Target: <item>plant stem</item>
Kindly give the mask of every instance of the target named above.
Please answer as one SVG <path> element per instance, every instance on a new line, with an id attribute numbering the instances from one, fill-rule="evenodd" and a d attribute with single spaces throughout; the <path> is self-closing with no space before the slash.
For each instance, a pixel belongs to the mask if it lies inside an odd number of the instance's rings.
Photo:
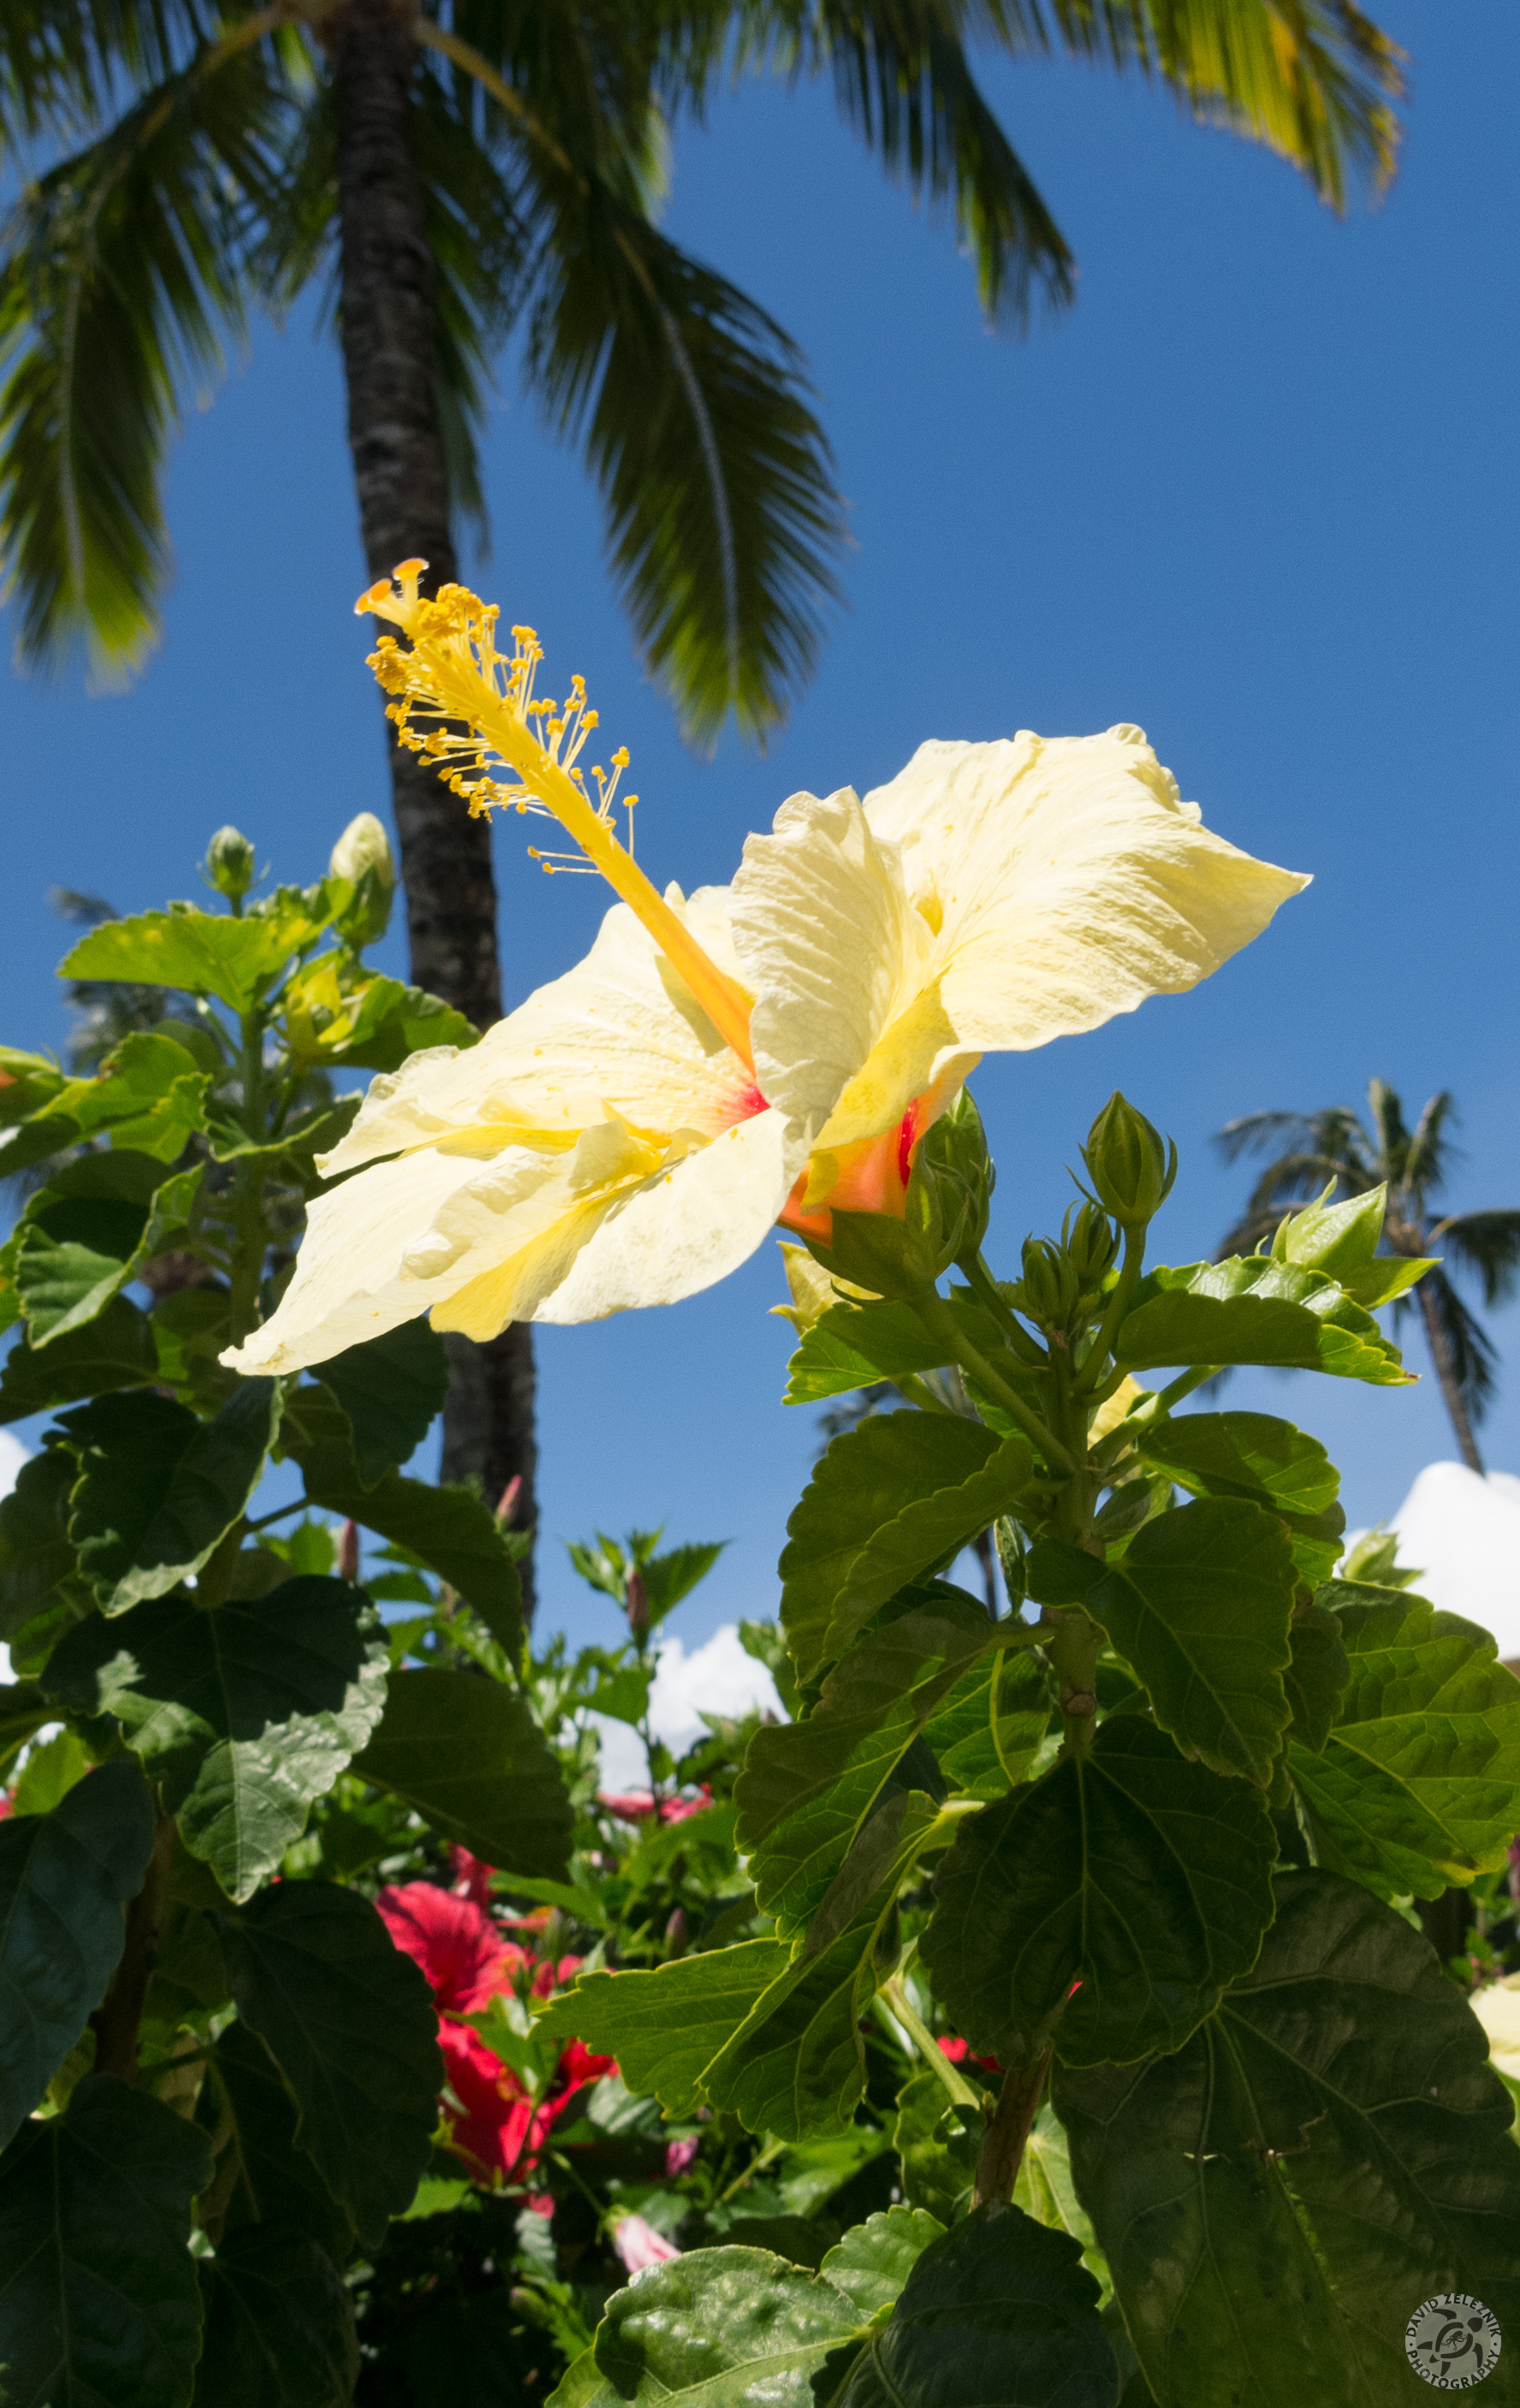
<path id="1" fill-rule="evenodd" d="M 884 1984 L 880 1994 L 891 2013 L 914 2043 L 924 2060 L 925 2070 L 932 2071 L 955 2105 L 982 2112 L 982 2096 L 959 2073 L 911 2005 L 899 1976 L 895 1975 Z"/>
<path id="2" fill-rule="evenodd" d="M 140 2024 L 159 1949 L 166 1902 L 167 1879 L 175 1829 L 172 1817 L 156 1815 L 154 1842 L 141 1889 L 127 1908 L 123 1951 L 107 1997 L 92 2018 L 96 2036 L 95 2071 L 117 2075 L 131 2085 L 136 2082 L 138 2067 Z"/>
<path id="3" fill-rule="evenodd" d="M 1069 1454 L 1041 1420 L 962 1334 L 955 1312 L 935 1292 L 913 1297 L 912 1308 L 931 1336 L 946 1348 L 949 1358 L 954 1360 L 986 1390 L 1040 1452 L 1049 1468 L 1064 1476 L 1069 1476 L 1076 1467 Z"/>
<path id="4" fill-rule="evenodd" d="M 1031 2063 L 1010 2070 L 1005 2075 L 995 2114 L 979 2155 L 973 2195 L 973 2208 L 992 2200 L 1011 2202 L 1025 2148 L 1040 2100 L 1052 2057 L 1049 2048 Z"/>

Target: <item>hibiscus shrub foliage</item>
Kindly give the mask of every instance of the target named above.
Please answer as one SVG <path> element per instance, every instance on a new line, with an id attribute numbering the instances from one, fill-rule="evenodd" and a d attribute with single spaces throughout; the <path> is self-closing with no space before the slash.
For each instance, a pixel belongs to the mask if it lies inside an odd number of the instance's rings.
<path id="1" fill-rule="evenodd" d="M 474 1035 L 440 1004 L 365 965 L 389 900 L 384 860 L 350 844 L 322 882 L 248 904 L 249 869 L 223 834 L 208 863 L 230 905 L 107 922 L 74 949 L 65 974 L 137 996 L 139 1022 L 78 1076 L 36 1054 L 0 1054 L 1 1168 L 31 1182 L 0 1265 L 1 1419 L 52 1418 L 0 1512 L 0 1772 L 22 1761 L 0 1832 L 0 2386 L 8 2408 L 380 2408 L 556 2398 L 562 2408 L 1191 2408 L 1421 2400 L 1404 2327 L 1431 2293 L 1469 2291 L 1520 2334 L 1520 2156 L 1483 2028 L 1421 1935 L 1414 1903 L 1492 1874 L 1520 1820 L 1520 1688 L 1482 1630 L 1345 1563 L 1337 1472 L 1315 1440 L 1273 1415 L 1198 1408 L 1221 1368 L 1258 1363 L 1394 1387 L 1408 1377 L 1373 1314 L 1421 1269 L 1381 1254 L 1381 1197 L 1309 1208 L 1249 1259 L 1163 1268 L 1146 1259 L 1176 1157 L 1118 1096 L 1087 1138 L 1084 1198 L 1005 1281 L 982 1258 L 994 1171 L 964 1092 L 916 1143 L 901 1212 L 833 1210 L 826 1235 L 791 1252 L 792 1403 L 877 1397 L 827 1447 L 788 1526 L 780 1626 L 745 1627 L 787 1717 L 722 1722 L 675 1762 L 648 1719 L 656 1631 L 718 1553 L 637 1535 L 572 1551 L 623 1623 L 606 1648 L 528 1647 L 519 1608 L 518 1536 L 480 1496 L 407 1475 L 445 1392 L 442 1341 L 415 1321 L 284 1378 L 240 1378 L 221 1361 L 274 1311 L 326 1157 L 357 1110 L 337 1082 Z M 595 1714 L 642 1735 L 648 1785 L 605 1795 Z M 981 1596 L 948 1576 L 979 1542 L 992 1576 Z"/>

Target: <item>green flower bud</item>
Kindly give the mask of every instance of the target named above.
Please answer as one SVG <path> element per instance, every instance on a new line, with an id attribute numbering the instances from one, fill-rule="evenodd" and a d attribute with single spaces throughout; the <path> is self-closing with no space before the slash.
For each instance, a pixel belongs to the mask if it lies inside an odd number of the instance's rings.
<path id="1" fill-rule="evenodd" d="M 906 1206 L 907 1217 L 937 1257 L 937 1276 L 954 1262 L 978 1253 L 985 1237 L 996 1175 L 979 1113 L 968 1091 L 963 1089 L 919 1142 L 914 1156 Z"/>
<path id="2" fill-rule="evenodd" d="M 1123 1228 L 1144 1226 L 1153 1218 L 1170 1191 L 1178 1170 L 1176 1144 L 1163 1140 L 1158 1131 L 1116 1091 L 1095 1121 L 1082 1153 L 1097 1198 Z"/>
<path id="3" fill-rule="evenodd" d="M 1025 1240 L 1023 1249 L 1023 1308 L 1029 1317 L 1047 1328 L 1065 1329 L 1075 1308 L 1081 1285 L 1076 1268 L 1068 1253 L 1054 1241 L 1031 1238 Z"/>
<path id="4" fill-rule="evenodd" d="M 339 924 L 346 939 L 357 949 L 379 939 L 388 924 L 396 882 L 395 864 L 387 834 L 380 820 L 371 812 L 362 812 L 351 821 L 332 851 L 328 875 L 351 883 L 355 891 L 353 903 L 341 916 Z"/>
<path id="5" fill-rule="evenodd" d="M 1085 1291 L 1096 1291 L 1115 1260 L 1119 1247 L 1119 1233 L 1108 1216 L 1096 1205 L 1087 1203 L 1068 1212 L 1063 1224 L 1062 1243 L 1071 1261 L 1081 1288 Z"/>
<path id="6" fill-rule="evenodd" d="M 220 828 L 210 839 L 205 858 L 205 874 L 213 888 L 232 900 L 246 894 L 253 882 L 255 874 L 255 853 L 253 844 L 231 824 Z"/>

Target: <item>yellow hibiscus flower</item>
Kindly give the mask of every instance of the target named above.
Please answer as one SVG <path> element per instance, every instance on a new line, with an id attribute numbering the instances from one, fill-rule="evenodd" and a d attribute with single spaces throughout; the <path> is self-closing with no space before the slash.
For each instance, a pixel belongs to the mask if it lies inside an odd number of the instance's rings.
<path id="1" fill-rule="evenodd" d="M 495 652 L 495 612 L 457 586 L 421 600 L 411 562 L 360 601 L 401 628 L 371 656 L 403 740 L 433 760 L 474 812 L 508 808 L 551 814 L 620 896 L 588 956 L 462 1053 L 438 1048 L 374 1081 L 351 1131 L 320 1167 L 354 1175 L 313 1204 L 294 1278 L 274 1317 L 226 1360 L 244 1371 L 293 1371 L 431 1310 L 434 1326 L 483 1340 L 512 1320 L 575 1322 L 693 1295 L 742 1263 L 775 1222 L 826 1240 L 833 1209 L 901 1211 L 915 1143 L 986 1051 L 1031 1049 L 1195 984 L 1256 935 L 1306 878 L 1259 863 L 1210 832 L 1134 726 L 1085 738 L 925 743 L 899 777 L 869 795 L 793 796 L 767 835 L 750 838 L 731 887 L 658 895 L 614 832 L 619 754 L 592 795 L 575 763 L 595 720 L 578 680 L 564 707 L 534 696 L 537 639 L 517 628 L 511 656 Z"/>

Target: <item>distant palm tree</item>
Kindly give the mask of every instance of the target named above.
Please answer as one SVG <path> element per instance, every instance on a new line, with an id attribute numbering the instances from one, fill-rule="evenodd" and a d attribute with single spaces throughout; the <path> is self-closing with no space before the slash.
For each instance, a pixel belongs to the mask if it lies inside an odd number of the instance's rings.
<path id="1" fill-rule="evenodd" d="M 1228 1162 L 1282 1144 L 1253 1189 L 1245 1213 L 1223 1241 L 1221 1255 L 1247 1253 L 1273 1235 L 1289 1211 L 1330 1184 L 1344 1198 L 1387 1184 L 1384 1251 L 1405 1257 L 1439 1256 L 1480 1281 L 1484 1304 L 1489 1310 L 1510 1299 L 1520 1283 L 1520 1209 L 1499 1209 L 1432 1217 L 1428 1199 L 1442 1188 L 1456 1154 L 1448 1133 L 1457 1118 L 1452 1095 L 1444 1090 L 1429 1099 L 1411 1132 L 1398 1093 L 1377 1078 L 1369 1082 L 1368 1121 L 1342 1106 L 1310 1114 L 1262 1111 L 1229 1123 L 1214 1140 Z M 1464 1462 L 1481 1475 L 1484 1468 L 1473 1434 L 1496 1391 L 1497 1351 L 1494 1342 L 1457 1293 L 1444 1266 L 1427 1272 L 1412 1294 L 1423 1314 L 1431 1356 Z M 1395 1303 L 1396 1316 L 1409 1306 L 1407 1297 Z"/>

